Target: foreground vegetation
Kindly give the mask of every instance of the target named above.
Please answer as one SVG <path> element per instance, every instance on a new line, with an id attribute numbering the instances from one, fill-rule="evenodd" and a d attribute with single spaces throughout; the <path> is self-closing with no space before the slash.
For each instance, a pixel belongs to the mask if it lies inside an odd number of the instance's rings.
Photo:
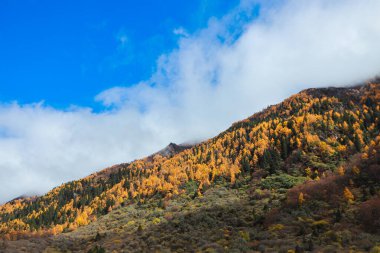
<path id="1" fill-rule="evenodd" d="M 6 251 L 13 252 L 21 251 L 25 247 L 26 252 L 41 252 L 43 248 L 48 252 L 100 252 L 104 250 L 120 252 L 165 251 L 186 252 L 193 251 L 218 252 L 229 251 L 244 252 L 249 251 L 298 252 L 320 250 L 331 252 L 348 250 L 377 252 L 380 240 L 380 103 L 380 85 L 375 82 L 364 86 L 352 88 L 342 88 L 312 89 L 304 91 L 243 121 L 237 123 L 217 137 L 175 154 L 165 157 L 160 154 L 130 163 L 112 167 L 83 179 L 65 184 L 38 198 L 13 200 L 0 208 L 0 234 L 4 240 L 0 244 Z"/>

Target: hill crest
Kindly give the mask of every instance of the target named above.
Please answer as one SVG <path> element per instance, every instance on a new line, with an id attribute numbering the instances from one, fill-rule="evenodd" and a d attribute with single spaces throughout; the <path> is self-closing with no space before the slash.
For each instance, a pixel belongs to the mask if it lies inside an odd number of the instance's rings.
<path id="1" fill-rule="evenodd" d="M 207 190 L 221 183 L 234 189 L 254 181 L 262 187 L 271 187 L 271 180 L 291 180 L 290 188 L 306 180 L 314 182 L 335 175 L 343 165 L 345 171 L 352 171 L 352 166 L 344 163 L 358 155 L 372 157 L 372 150 L 377 150 L 379 143 L 380 87 L 379 83 L 372 83 L 367 85 L 348 88 L 326 88 L 305 90 L 242 121 L 235 123 L 228 129 L 215 137 L 185 149 L 172 143 L 165 149 L 147 158 L 111 167 L 83 179 L 67 183 L 34 200 L 17 201 L 0 207 L 0 233 L 10 239 L 15 239 L 37 233 L 53 234 L 75 230 L 76 227 L 84 226 L 115 209 L 136 203 L 143 204 L 157 198 L 166 201 L 190 191 L 192 198 L 198 198 L 205 194 Z M 305 199 L 311 198 L 313 193 L 305 190 Z M 289 205 L 294 205 L 294 197 L 289 196 Z"/>

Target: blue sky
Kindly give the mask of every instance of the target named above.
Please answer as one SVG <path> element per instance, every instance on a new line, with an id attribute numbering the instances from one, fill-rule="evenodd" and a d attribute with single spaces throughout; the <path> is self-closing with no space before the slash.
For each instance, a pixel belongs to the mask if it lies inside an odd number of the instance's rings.
<path id="1" fill-rule="evenodd" d="M 238 4 L 238 0 L 200 0 L 184 1 L 172 0 L 158 1 L 154 0 L 124 1 L 87 1 L 11 0 L 1 0 L 0 8 L 0 102 L 6 102 L 16 100 L 21 104 L 42 101 L 57 108 L 65 108 L 71 105 L 88 106 L 95 108 L 99 106 L 93 99 L 99 92 L 113 86 L 128 86 L 148 78 L 154 71 L 157 58 L 162 54 L 170 51 L 177 46 L 178 35 L 172 31 L 182 28 L 191 33 L 206 26 L 210 17 L 221 17 Z"/>

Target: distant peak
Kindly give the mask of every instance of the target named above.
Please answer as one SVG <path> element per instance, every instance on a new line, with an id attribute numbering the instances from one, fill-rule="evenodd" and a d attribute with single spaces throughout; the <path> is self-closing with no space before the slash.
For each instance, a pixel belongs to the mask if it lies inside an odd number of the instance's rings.
<path id="1" fill-rule="evenodd" d="M 185 150 L 190 148 L 194 146 L 195 145 L 189 144 L 178 144 L 171 142 L 166 146 L 166 147 L 148 157 L 153 157 L 156 155 L 160 155 L 164 157 L 170 157 Z"/>

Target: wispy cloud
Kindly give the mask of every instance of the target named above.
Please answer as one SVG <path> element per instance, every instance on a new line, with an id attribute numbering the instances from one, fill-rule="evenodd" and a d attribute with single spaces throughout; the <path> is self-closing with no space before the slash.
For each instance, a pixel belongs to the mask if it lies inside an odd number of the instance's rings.
<path id="1" fill-rule="evenodd" d="M 182 27 L 179 27 L 175 29 L 174 28 L 173 33 L 176 35 L 187 37 L 189 36 L 188 32 Z"/>
<path id="2" fill-rule="evenodd" d="M 125 48 L 125 47 L 127 44 L 129 40 L 127 35 L 125 33 L 121 33 L 117 36 L 117 40 L 119 44 L 119 49 L 121 49 Z"/>
<path id="3" fill-rule="evenodd" d="M 27 192 L 43 192 L 58 184 L 71 179 L 82 177 L 107 165 L 128 161 L 154 152 L 171 141 L 180 142 L 211 137 L 229 126 L 232 122 L 239 120 L 304 88 L 331 85 L 343 85 L 358 82 L 377 75 L 380 70 L 380 24 L 377 17 L 380 12 L 380 2 L 373 0 L 356 1 L 352 0 L 317 0 L 313 1 L 282 1 L 279 6 L 267 2 L 242 1 L 241 5 L 221 19 L 211 19 L 207 28 L 179 38 L 178 48 L 158 59 L 156 71 L 149 80 L 142 81 L 131 87 L 115 87 L 104 91 L 95 98 L 107 108 L 103 113 L 94 113 L 84 107 L 61 111 L 41 104 L 27 105 L 10 104 L 0 106 L 0 134 L 0 149 L 0 197 L 0 202 Z M 260 15 L 252 21 L 249 17 L 254 5 L 261 4 Z"/>

